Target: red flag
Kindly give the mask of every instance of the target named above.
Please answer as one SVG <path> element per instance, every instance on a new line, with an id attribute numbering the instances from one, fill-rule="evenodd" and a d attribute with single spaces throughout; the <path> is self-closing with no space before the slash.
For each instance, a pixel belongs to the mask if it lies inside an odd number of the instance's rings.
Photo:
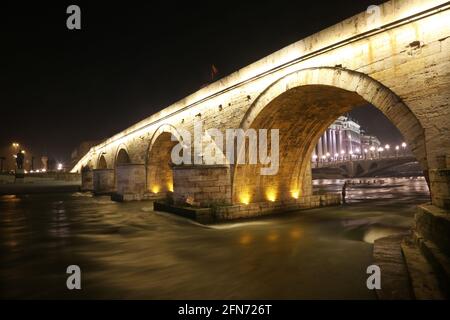
<path id="1" fill-rule="evenodd" d="M 219 72 L 215 65 L 213 64 L 211 67 L 211 80 L 214 80 L 215 77 L 218 73 Z"/>

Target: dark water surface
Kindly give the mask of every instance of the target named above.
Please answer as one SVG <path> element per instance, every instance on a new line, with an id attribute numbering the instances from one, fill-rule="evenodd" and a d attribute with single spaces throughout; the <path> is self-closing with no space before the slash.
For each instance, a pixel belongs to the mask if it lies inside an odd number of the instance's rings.
<path id="1" fill-rule="evenodd" d="M 93 197 L 88 194 L 76 193 L 9 196 L 0 196 L 0 298 L 73 298 L 218 299 L 297 299 L 302 298 L 375 299 L 375 294 L 366 288 L 366 267 L 372 263 L 373 240 L 382 236 L 405 231 L 412 225 L 416 205 L 428 201 L 428 189 L 423 179 L 385 179 L 385 185 L 372 188 L 350 187 L 349 205 L 294 212 L 253 220 L 206 226 L 173 215 L 152 211 L 150 202 L 117 203 L 110 201 L 108 197 Z M 82 273 L 82 291 L 66 289 L 66 267 L 73 264 L 80 266 Z M 340 190 L 343 180 L 320 180 L 314 182 L 316 189 Z"/>

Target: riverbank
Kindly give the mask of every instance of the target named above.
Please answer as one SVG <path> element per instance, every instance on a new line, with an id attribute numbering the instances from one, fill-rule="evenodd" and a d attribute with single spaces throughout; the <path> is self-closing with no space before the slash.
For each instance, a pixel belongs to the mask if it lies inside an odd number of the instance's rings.
<path id="1" fill-rule="evenodd" d="M 39 174 L 27 175 L 22 179 L 16 179 L 14 175 L 0 175 L 0 195 L 18 195 L 27 194 L 50 193 L 57 193 L 74 192 L 78 191 L 81 185 L 81 180 L 79 176 L 63 173 L 49 173 L 45 174 Z"/>

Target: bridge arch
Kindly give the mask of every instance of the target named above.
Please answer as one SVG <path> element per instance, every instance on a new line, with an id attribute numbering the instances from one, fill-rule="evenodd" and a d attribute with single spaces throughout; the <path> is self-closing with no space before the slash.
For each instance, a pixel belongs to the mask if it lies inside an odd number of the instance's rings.
<path id="1" fill-rule="evenodd" d="M 168 124 L 164 124 L 159 126 L 152 136 L 148 145 L 145 158 L 146 178 L 146 190 L 155 194 L 163 194 L 169 192 L 173 192 L 174 187 L 173 184 L 173 172 L 171 158 L 171 152 L 174 146 L 182 140 L 181 135 L 177 129 L 172 125 Z M 171 138 L 175 136 L 175 140 Z"/>
<path id="2" fill-rule="evenodd" d="M 117 152 L 115 157 L 115 161 L 114 162 L 115 166 L 120 165 L 127 164 L 131 163 L 131 161 L 128 150 L 125 145 L 121 144 L 117 149 Z"/>
<path id="3" fill-rule="evenodd" d="M 108 168 L 106 159 L 103 153 L 101 153 L 98 159 L 97 164 L 97 169 L 106 169 Z"/>
<path id="4" fill-rule="evenodd" d="M 338 116 L 364 104 L 371 104 L 380 110 L 399 130 L 424 170 L 427 169 L 424 129 L 414 114 L 396 94 L 379 82 L 363 73 L 335 67 L 319 67 L 296 71 L 277 80 L 262 92 L 248 109 L 240 125 L 241 129 L 280 129 L 280 157 L 278 174 L 273 176 L 260 176 L 261 165 L 234 165 L 232 177 L 234 202 L 242 202 L 242 197 L 253 202 L 277 199 L 281 200 L 311 194 L 311 169 L 310 156 L 320 136 Z M 245 152 L 244 149 L 237 152 Z"/>

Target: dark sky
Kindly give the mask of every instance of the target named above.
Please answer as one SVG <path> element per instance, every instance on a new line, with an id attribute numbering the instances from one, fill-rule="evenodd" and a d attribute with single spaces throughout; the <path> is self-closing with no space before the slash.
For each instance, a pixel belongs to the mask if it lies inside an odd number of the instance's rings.
<path id="1" fill-rule="evenodd" d="M 0 29 L 0 146 L 18 141 L 31 146 L 35 150 L 59 158 L 68 158 L 72 149 L 85 140 L 102 139 L 120 131 L 196 90 L 209 79 L 211 64 L 216 65 L 222 77 L 281 48 L 366 9 L 368 5 L 384 2 L 372 0 L 309 1 L 308 5 L 301 1 L 285 2 L 276 0 L 268 2 L 232 1 L 193 2 L 189 1 L 140 2 L 92 1 L 87 2 L 36 1 L 32 3 L 1 4 Z M 80 5 L 82 13 L 82 31 L 71 31 L 66 28 L 66 7 L 71 4 Z M 364 124 L 365 112 L 360 112 L 360 122 Z M 382 131 L 389 134 L 391 129 Z"/>

